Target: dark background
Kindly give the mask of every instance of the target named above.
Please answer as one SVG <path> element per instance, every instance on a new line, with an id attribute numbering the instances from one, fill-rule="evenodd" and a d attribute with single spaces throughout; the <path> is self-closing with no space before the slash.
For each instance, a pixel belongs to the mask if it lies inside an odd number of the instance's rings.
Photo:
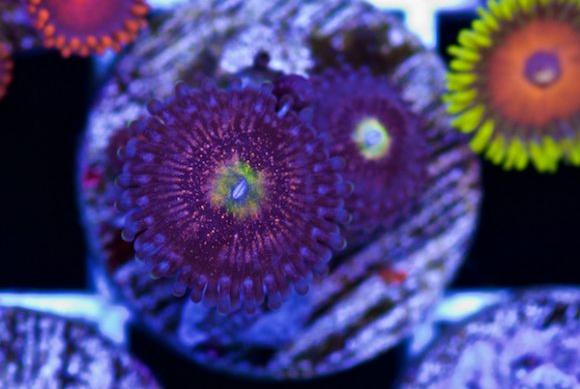
<path id="1" fill-rule="evenodd" d="M 91 60 L 73 59 L 63 60 L 57 54 L 45 52 L 22 55 L 16 58 L 15 79 L 6 98 L 0 105 L 0 250 L 2 262 L 0 273 L 0 289 L 47 290 L 80 289 L 87 287 L 85 265 L 86 247 L 80 223 L 74 182 L 77 147 L 95 91 Z M 580 282 L 579 250 L 580 246 L 580 169 L 561 167 L 557 174 L 541 175 L 530 169 L 522 173 L 510 173 L 483 162 L 484 197 L 478 234 L 468 258 L 453 284 L 455 288 L 522 286 L 542 284 L 571 284 Z M 265 387 L 269 385 L 221 376 L 191 365 L 136 330 L 133 334 L 133 347 L 138 356 L 148 364 L 163 384 L 172 388 L 237 387 Z M 365 389 L 388 387 L 401 368 L 399 348 L 360 367 L 333 377 L 296 384 L 279 384 L 278 387 L 347 388 L 364 385 Z M 446 14 L 440 14 L 440 48 L 454 43 L 458 30 L 468 26 L 473 14 Z"/>

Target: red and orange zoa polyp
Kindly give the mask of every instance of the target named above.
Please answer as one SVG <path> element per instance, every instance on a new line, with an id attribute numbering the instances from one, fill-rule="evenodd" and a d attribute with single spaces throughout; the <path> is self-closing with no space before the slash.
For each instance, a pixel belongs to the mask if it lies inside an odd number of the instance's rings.
<path id="1" fill-rule="evenodd" d="M 135 39 L 140 31 L 147 25 L 146 19 L 149 9 L 144 0 L 27 0 L 29 12 L 35 26 L 43 35 L 45 47 L 59 49 L 64 56 L 75 55 L 87 56 L 94 53 L 100 54 L 109 49 L 119 51 L 122 47 Z"/>
<path id="2" fill-rule="evenodd" d="M 580 166 L 580 66 L 580 0 L 493 0 L 488 3 L 488 9 L 479 9 L 480 19 L 474 22 L 472 30 L 462 31 L 459 36 L 459 45 L 450 48 L 453 59 L 448 80 L 449 93 L 446 97 L 450 113 L 457 116 L 454 123 L 461 131 L 474 134 L 471 144 L 474 150 L 485 153 L 490 160 L 509 169 L 524 169 L 531 162 L 540 171 L 555 171 L 561 160 Z"/>
<path id="3" fill-rule="evenodd" d="M 10 48 L 8 44 L 0 41 L 0 101 L 5 96 L 8 87 L 12 80 L 13 63 L 11 57 L 11 53 Z"/>

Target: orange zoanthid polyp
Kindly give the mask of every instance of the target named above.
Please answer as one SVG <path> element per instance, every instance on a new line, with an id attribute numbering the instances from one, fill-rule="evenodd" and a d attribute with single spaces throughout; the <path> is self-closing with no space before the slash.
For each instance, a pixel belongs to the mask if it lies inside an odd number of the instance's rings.
<path id="1" fill-rule="evenodd" d="M 11 54 L 10 47 L 5 42 L 0 42 L 0 100 L 4 97 L 7 91 L 8 86 L 12 80 L 13 63 L 11 58 Z"/>
<path id="2" fill-rule="evenodd" d="M 448 105 L 448 110 L 455 118 L 452 124 L 461 131 L 472 134 L 471 146 L 476 151 L 484 154 L 491 161 L 508 169 L 522 170 L 531 164 L 540 172 L 555 172 L 561 162 L 580 166 L 580 58 L 580 0 L 489 0 L 486 8 L 479 8 L 479 17 L 469 30 L 460 31 L 458 45 L 450 46 L 449 51 L 452 57 L 447 83 L 449 92 L 444 98 Z"/>
<path id="3" fill-rule="evenodd" d="M 491 102 L 508 120 L 522 125 L 537 126 L 546 126 L 553 120 L 569 118 L 580 110 L 580 66 L 580 32 L 569 25 L 557 21 L 539 20 L 530 23 L 507 37 L 502 45 L 498 47 L 490 58 L 487 79 Z M 561 75 L 544 87 L 539 87 L 522 69 L 522 65 L 533 59 L 534 55 L 541 52 L 550 53 L 560 62 Z"/>
<path id="4" fill-rule="evenodd" d="M 144 0 L 28 0 L 28 10 L 33 20 L 34 26 L 42 33 L 45 46 L 49 48 L 57 48 L 66 57 L 72 55 L 87 56 L 91 54 L 100 54 L 109 49 L 117 52 L 125 45 L 133 41 L 142 29 L 147 26 L 146 17 L 149 11 L 149 7 Z"/>

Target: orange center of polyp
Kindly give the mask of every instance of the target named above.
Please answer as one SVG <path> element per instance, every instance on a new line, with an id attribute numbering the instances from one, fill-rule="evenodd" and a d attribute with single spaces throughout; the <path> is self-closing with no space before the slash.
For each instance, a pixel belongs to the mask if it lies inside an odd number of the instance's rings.
<path id="1" fill-rule="evenodd" d="M 490 53 L 487 69 L 487 88 L 492 107 L 505 119 L 517 125 L 542 127 L 557 119 L 568 119 L 580 111 L 580 47 L 580 32 L 566 22 L 551 20 L 535 20 L 515 30 L 504 37 L 502 42 Z"/>

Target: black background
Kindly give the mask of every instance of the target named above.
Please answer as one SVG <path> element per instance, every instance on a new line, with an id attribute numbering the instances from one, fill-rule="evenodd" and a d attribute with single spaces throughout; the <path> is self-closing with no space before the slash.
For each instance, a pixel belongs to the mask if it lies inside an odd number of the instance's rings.
<path id="1" fill-rule="evenodd" d="M 15 79 L 5 100 L 0 103 L 0 248 L 1 257 L 0 290 L 52 290 L 81 289 L 87 286 L 85 263 L 86 247 L 80 222 L 74 183 L 77 147 L 95 91 L 91 60 L 75 59 L 62 60 L 57 54 L 45 52 L 22 55 L 16 58 Z M 511 173 L 483 162 L 484 199 L 479 227 L 473 247 L 467 260 L 453 284 L 456 288 L 523 286 L 542 284 L 570 284 L 579 282 L 580 214 L 580 169 L 561 167 L 557 174 L 540 175 L 531 169 L 522 173 Z M 237 387 L 265 387 L 269 385 L 221 376 L 192 365 L 163 348 L 140 332 L 133 331 L 133 348 L 139 357 L 149 365 L 163 384 L 172 388 Z M 328 378 L 293 384 L 278 384 L 278 387 L 347 388 L 364 385 L 365 389 L 388 387 L 401 369 L 401 347 L 353 370 Z M 458 29 L 468 26 L 473 14 L 441 14 L 440 19 L 440 48 L 454 42 Z"/>

